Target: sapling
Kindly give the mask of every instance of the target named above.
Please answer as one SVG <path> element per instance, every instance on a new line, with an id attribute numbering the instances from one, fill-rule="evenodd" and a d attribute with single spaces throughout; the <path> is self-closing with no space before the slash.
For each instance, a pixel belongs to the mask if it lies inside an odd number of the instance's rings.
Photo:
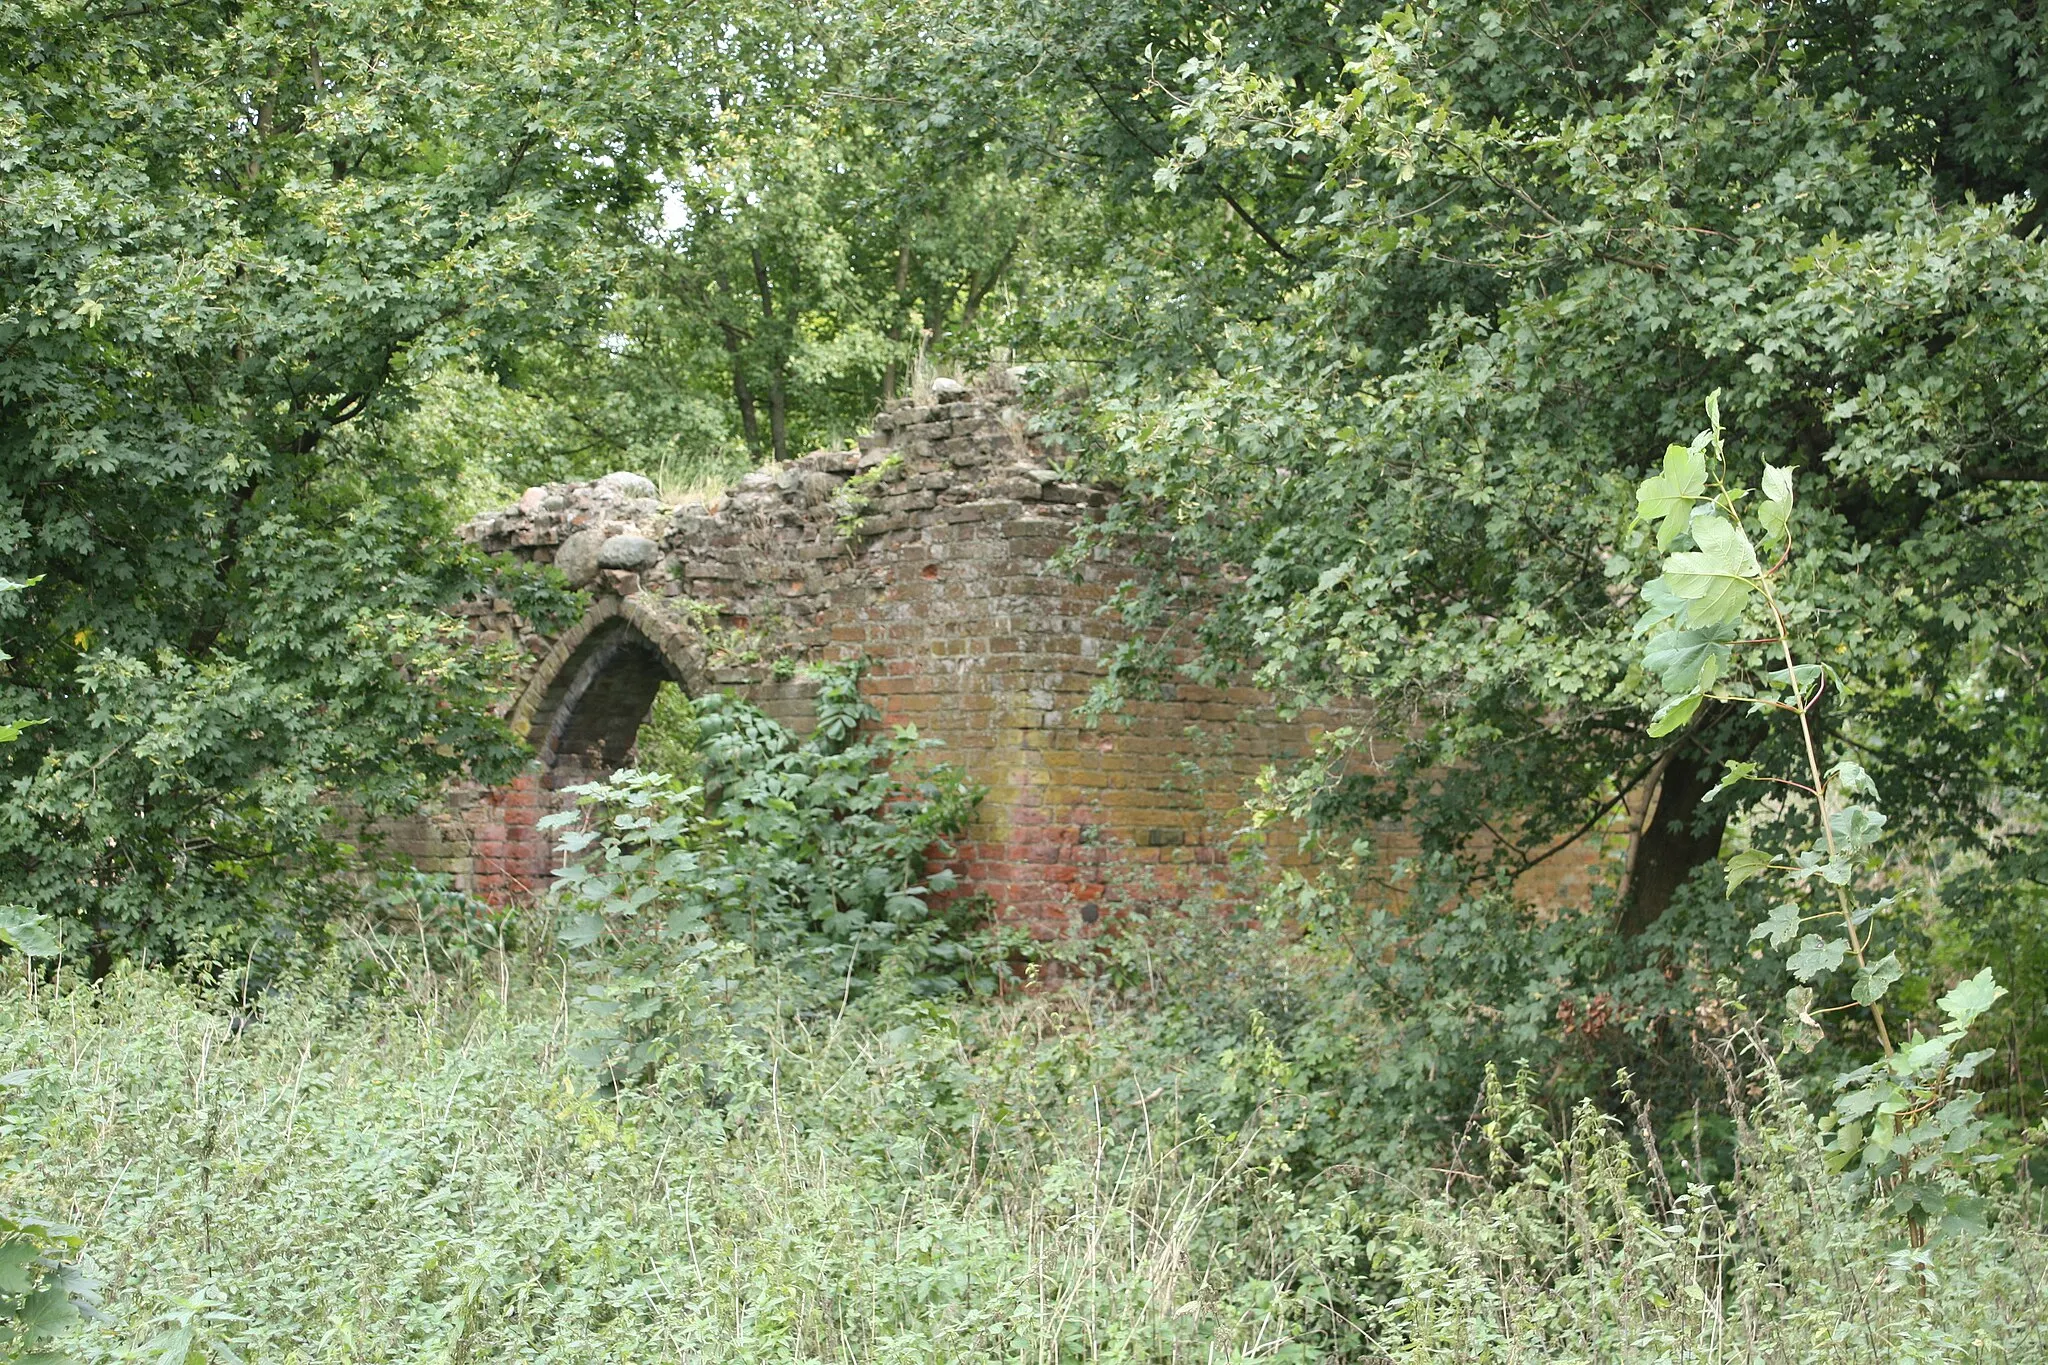
<path id="1" fill-rule="evenodd" d="M 1793 471 L 1766 464 L 1756 492 L 1731 480 L 1716 393 L 1707 400 L 1708 426 L 1688 444 L 1668 446 L 1662 471 L 1639 484 L 1635 523 L 1653 523 L 1662 572 L 1641 588 L 1642 666 L 1666 696 L 1650 723 L 1653 737 L 1703 723 L 1703 707 L 1736 706 L 1785 718 L 1796 727 L 1801 764 L 1789 775 L 1764 772 L 1760 763 L 1733 759 L 1707 801 L 1742 783 L 1768 783 L 1811 811 L 1813 835 L 1792 848 L 1741 848 L 1723 862 L 1730 892 L 1752 880 L 1781 887 L 1784 896 L 1750 935 L 1785 953 L 1784 967 L 1797 982 L 1785 995 L 1788 1037 L 1810 1051 L 1830 1013 L 1862 1011 L 1881 1055 L 1835 1079 L 1833 1112 L 1825 1119 L 1832 1167 L 1903 1217 L 1915 1247 L 1935 1232 L 1981 1223 L 1981 1204 L 1965 1175 L 1996 1157 L 1988 1153 L 1978 1094 L 1965 1086 L 1991 1050 L 1961 1051 L 1973 1023 L 2005 993 L 1986 968 L 1937 1000 L 1943 1022 L 1930 1031 L 1908 1026 L 1902 1039 L 1884 1004 L 1907 969 L 1888 942 L 1884 914 L 1897 897 L 1873 894 L 1882 881 L 1874 849 L 1886 824 L 1875 783 L 1859 762 L 1825 754 L 1815 718 L 1824 695 L 1844 685 L 1835 667 L 1803 658 L 1788 621 L 1788 576 L 1797 544 Z M 1839 973 L 1851 976 L 1847 1002 L 1817 1007 L 1817 986 Z"/>

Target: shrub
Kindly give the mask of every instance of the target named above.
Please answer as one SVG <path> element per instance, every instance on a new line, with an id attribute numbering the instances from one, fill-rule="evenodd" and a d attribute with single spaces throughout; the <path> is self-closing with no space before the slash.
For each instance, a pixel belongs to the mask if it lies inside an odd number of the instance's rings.
<path id="1" fill-rule="evenodd" d="M 642 1080 L 694 1038 L 704 990 L 742 947 L 780 970 L 800 1010 L 839 1002 L 871 983 L 882 960 L 892 960 L 919 994 L 945 993 L 969 985 L 975 959 L 967 938 L 978 908 L 972 901 L 939 902 L 954 885 L 951 872 L 926 870 L 963 826 L 980 794 L 955 768 L 916 768 L 911 760 L 934 745 L 907 727 L 879 736 L 861 730 L 876 714 L 859 697 L 852 669 L 818 674 L 817 726 L 803 738 L 746 703 L 711 694 L 692 705 L 696 786 L 668 774 L 627 771 L 575 788 L 580 809 L 545 819 L 544 826 L 584 825 L 563 837 L 574 858 L 560 873 L 555 896 L 561 942 L 576 956 L 586 1025 L 576 1057 L 612 1084 Z"/>

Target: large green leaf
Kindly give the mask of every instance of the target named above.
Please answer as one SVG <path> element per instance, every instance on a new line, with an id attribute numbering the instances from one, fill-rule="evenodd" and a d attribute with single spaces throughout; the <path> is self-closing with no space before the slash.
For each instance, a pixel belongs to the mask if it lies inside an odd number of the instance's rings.
<path id="1" fill-rule="evenodd" d="M 46 918 L 35 914 L 22 906 L 0 905 L 0 942 L 30 957 L 50 957 L 60 954 L 62 945 Z"/>
<path id="2" fill-rule="evenodd" d="M 1688 526 L 1698 549 L 1669 556 L 1663 565 L 1663 576 L 1671 592 L 1686 601 L 1685 623 L 1694 627 L 1706 627 L 1734 620 L 1740 616 L 1762 571 L 1752 546 L 1739 527 L 1715 511 L 1695 512 Z"/>
<path id="3" fill-rule="evenodd" d="M 1846 939 L 1823 940 L 1819 935 L 1809 934 L 1803 938 L 1799 947 L 1786 962 L 1787 969 L 1802 983 L 1810 981 L 1820 973 L 1835 970 L 1841 965 L 1848 948 Z"/>
<path id="4" fill-rule="evenodd" d="M 1663 471 L 1642 482 L 1637 489 L 1637 521 L 1659 521 L 1658 543 L 1661 550 L 1667 548 L 1684 532 L 1694 504 L 1705 493 L 1705 451 L 1698 445 L 1689 446 L 1673 444 L 1667 447 Z"/>
<path id="5" fill-rule="evenodd" d="M 1793 482 L 1791 470 L 1766 463 L 1762 480 L 1762 490 L 1765 500 L 1757 509 L 1757 520 L 1764 527 L 1767 541 L 1775 542 L 1783 540 L 1787 535 L 1793 502 Z"/>
<path id="6" fill-rule="evenodd" d="M 1728 858 L 1724 866 L 1724 874 L 1728 890 L 1732 892 L 1748 881 L 1760 875 L 1771 866 L 1771 855 L 1764 850 L 1750 849 L 1741 851 Z"/>
<path id="7" fill-rule="evenodd" d="M 1891 986 L 1903 976 L 1903 967 L 1896 954 L 1890 954 L 1860 970 L 1851 994 L 1858 1004 L 1869 1006 L 1881 1001 Z"/>
<path id="8" fill-rule="evenodd" d="M 1671 700 L 1659 707 L 1653 715 L 1647 732 L 1652 737 L 1660 737 L 1676 732 L 1690 722 L 1703 700 L 1701 694 L 1695 692 Z"/>
<path id="9" fill-rule="evenodd" d="M 1874 844 L 1879 838 L 1886 823 L 1886 816 L 1875 808 L 1855 804 L 1829 816 L 1829 828 L 1839 850 L 1845 854 L 1854 854 Z"/>
<path id="10" fill-rule="evenodd" d="M 1750 939 L 1767 938 L 1772 949 L 1781 948 L 1797 934 L 1802 922 L 1799 906 L 1791 903 L 1782 903 L 1772 909 L 1766 920 L 1753 927 L 1749 935 Z"/>
<path id="11" fill-rule="evenodd" d="M 1660 684 L 1669 692 L 1682 693 L 1711 687 L 1720 677 L 1731 657 L 1733 634 L 1725 625 L 1706 628 L 1668 631 L 1653 637 L 1646 643 L 1643 654 L 1644 666 L 1659 675 Z"/>
<path id="12" fill-rule="evenodd" d="M 1761 770 L 1760 764 L 1739 760 L 1728 760 L 1723 777 L 1702 798 L 1703 803 L 1713 801 L 1723 792 L 1743 782 L 1756 779 Z"/>
<path id="13" fill-rule="evenodd" d="M 1959 984 L 1936 1002 L 1950 1020 L 1950 1029 L 1958 1031 L 1967 1030 L 2008 991 L 1995 983 L 1991 968 L 1987 967 L 1971 978 Z"/>

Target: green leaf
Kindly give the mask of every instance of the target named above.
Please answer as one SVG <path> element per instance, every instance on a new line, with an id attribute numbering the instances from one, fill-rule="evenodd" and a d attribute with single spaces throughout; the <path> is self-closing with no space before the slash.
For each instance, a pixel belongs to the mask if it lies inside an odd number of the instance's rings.
<path id="1" fill-rule="evenodd" d="M 1703 699 L 1700 694 L 1694 693 L 1666 703 L 1653 715 L 1648 733 L 1653 738 L 1667 735 L 1681 728 L 1690 721 Z"/>
<path id="2" fill-rule="evenodd" d="M 1876 785 L 1865 769 L 1854 760 L 1842 760 L 1827 772 L 1827 782 L 1829 786 L 1851 794 L 1876 798 Z"/>
<path id="3" fill-rule="evenodd" d="M 1976 1116 L 1978 1106 L 1983 1098 L 1978 1092 L 1967 1092 L 1945 1103 L 1933 1118 L 1937 1127 L 1943 1134 L 1952 1134 L 1969 1127 Z"/>
<path id="4" fill-rule="evenodd" d="M 34 914 L 25 907 L 0 904 L 0 942 L 32 958 L 57 956 L 61 951 L 61 941 L 47 925 L 45 917 Z"/>
<path id="5" fill-rule="evenodd" d="M 24 1236 L 0 1240 L 0 1295 L 11 1296 L 25 1294 L 35 1287 L 39 1277 L 35 1270 L 39 1255 L 38 1249 Z"/>
<path id="6" fill-rule="evenodd" d="M 1765 677 L 1767 681 L 1792 688 L 1799 694 L 1799 699 L 1803 702 L 1809 699 L 1809 690 L 1826 672 L 1826 668 L 1818 663 L 1797 664 L 1790 670 L 1780 668 L 1767 671 Z"/>
<path id="7" fill-rule="evenodd" d="M 1704 495 L 1706 467 L 1704 449 L 1673 444 L 1667 447 L 1663 472 L 1641 483 L 1636 491 L 1637 504 L 1636 523 L 1656 521 L 1661 523 L 1658 535 L 1659 549 L 1668 548 L 1685 529 L 1694 502 Z"/>
<path id="8" fill-rule="evenodd" d="M 1823 940 L 1817 935 L 1808 933 L 1801 942 L 1799 949 L 1787 960 L 1786 967 L 1802 983 L 1810 981 L 1820 973 L 1834 970 L 1839 967 L 1847 951 L 1847 939 Z"/>
<path id="9" fill-rule="evenodd" d="M 35 726 L 47 723 L 46 719 L 37 719 L 0 723 L 0 743 L 8 743 L 16 741 L 29 729 Z M 7 657 L 4 653 L 0 653 L 0 660 Z"/>
<path id="10" fill-rule="evenodd" d="M 1771 856 L 1763 850 L 1750 849 L 1731 855 L 1724 867 L 1727 889 L 1731 892 L 1746 882 L 1762 874 L 1771 864 Z"/>
<path id="11" fill-rule="evenodd" d="M 1703 803 L 1712 801 L 1723 791 L 1741 782 L 1755 778 L 1760 770 L 1759 765 L 1753 762 L 1729 760 L 1724 774 L 1720 781 L 1702 799 Z"/>
<path id="12" fill-rule="evenodd" d="M 1688 569 L 1720 576 L 1754 579 L 1761 575 L 1761 567 L 1752 545 L 1740 526 L 1711 505 L 1696 508 L 1688 527 L 1696 545 L 1692 560 L 1685 555 L 1674 555 L 1672 559 L 1688 559 Z"/>
<path id="13" fill-rule="evenodd" d="M 1787 509 L 1783 504 L 1767 501 L 1759 506 L 1756 511 L 1757 519 L 1763 529 L 1763 539 L 1766 544 L 1773 544 L 1785 540 L 1788 523 Z"/>
<path id="14" fill-rule="evenodd" d="M 1909 1077 L 1931 1072 L 1945 1064 L 1955 1039 L 1954 1032 L 1927 1037 L 1916 1036 L 1909 1044 L 1893 1054 L 1886 1064 L 1894 1074 Z"/>
<path id="15" fill-rule="evenodd" d="M 1643 634 L 1665 621 L 1675 618 L 1686 606 L 1686 600 L 1673 593 L 1663 578 L 1659 577 L 1648 581 L 1642 588 L 1640 598 L 1646 609 L 1634 627 L 1634 633 Z"/>
<path id="16" fill-rule="evenodd" d="M 1987 967 L 1972 978 L 1960 984 L 1938 1000 L 1937 1004 L 1950 1019 L 1950 1030 L 1965 1031 L 2000 998 L 2009 992 L 1996 984 L 1991 969 Z"/>
<path id="17" fill-rule="evenodd" d="M 56 1335 L 79 1318 L 79 1311 L 66 1287 L 61 1283 L 47 1284 L 17 1301 L 13 1314 L 15 1330 L 29 1341 L 41 1341 Z"/>
<path id="18" fill-rule="evenodd" d="M 1761 571 L 1753 547 L 1739 527 L 1715 511 L 1702 511 L 1693 516 L 1690 526 L 1697 550 L 1671 555 L 1665 562 L 1663 576 L 1671 592 L 1688 602 L 1683 619 L 1688 626 L 1701 627 L 1732 621 L 1739 617 Z"/>
<path id="19" fill-rule="evenodd" d="M 1862 851 L 1877 841 L 1886 822 L 1884 814 L 1873 808 L 1858 805 L 1847 807 L 1829 817 L 1829 828 L 1839 849 L 1850 854 Z"/>
<path id="20" fill-rule="evenodd" d="M 1796 867 L 1792 873 L 1795 879 L 1804 880 L 1817 874 L 1830 885 L 1847 886 L 1854 874 L 1854 865 L 1840 857 L 1826 858 L 1819 850 L 1807 849 L 1798 854 Z"/>
<path id="21" fill-rule="evenodd" d="M 1870 964 L 1859 971 L 1852 995 L 1858 1004 L 1869 1006 L 1878 1003 L 1903 974 L 1903 969 L 1895 953 L 1889 955 L 1877 962 Z"/>
<path id="22" fill-rule="evenodd" d="M 587 949 L 601 940 L 604 933 L 604 922 L 600 916 L 592 913 L 582 913 L 564 917 L 557 932 L 558 939 L 564 946 L 577 950 Z"/>
<path id="23" fill-rule="evenodd" d="M 1798 933 L 1802 920 L 1798 907 L 1794 903 L 1786 902 L 1774 907 L 1766 919 L 1752 928 L 1749 937 L 1751 941 L 1767 936 L 1772 948 L 1781 948 Z"/>
<path id="24" fill-rule="evenodd" d="M 1857 1089 L 1845 1091 L 1836 1102 L 1835 1113 L 1839 1118 L 1853 1120 L 1871 1113 L 1894 1087 L 1888 1080 L 1865 1085 Z"/>
<path id="25" fill-rule="evenodd" d="M 1667 631 L 1652 638 L 1645 646 L 1642 658 L 1644 667 L 1658 674 L 1661 684 L 1668 693 L 1679 694 L 1709 688 L 1720 676 L 1731 655 L 1732 633 L 1724 627 Z"/>
<path id="26" fill-rule="evenodd" d="M 1770 502 L 1789 504 L 1793 501 L 1793 469 L 1775 466 L 1766 463 L 1761 483 L 1761 489 L 1765 498 Z"/>
<path id="27" fill-rule="evenodd" d="M 1757 509 L 1757 519 L 1764 529 L 1767 541 L 1774 542 L 1782 541 L 1787 535 L 1793 500 L 1792 470 L 1766 464 L 1762 481 L 1762 490 L 1765 500 Z"/>

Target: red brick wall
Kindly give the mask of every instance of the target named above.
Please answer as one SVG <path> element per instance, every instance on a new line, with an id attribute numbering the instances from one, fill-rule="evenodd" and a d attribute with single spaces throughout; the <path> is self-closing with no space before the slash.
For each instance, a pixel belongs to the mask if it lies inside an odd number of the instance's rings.
<path id="1" fill-rule="evenodd" d="M 580 730 L 570 709 L 619 705 L 626 683 L 606 692 L 613 657 L 657 667 L 693 692 L 728 687 L 792 726 L 808 724 L 810 688 L 780 675 L 809 662 L 865 660 L 865 689 L 888 725 L 913 724 L 989 790 L 956 861 L 968 890 L 988 895 L 1002 914 L 1044 929 L 1087 920 L 1111 880 L 1150 876 L 1165 890 L 1221 875 L 1226 841 L 1243 826 L 1243 797 L 1263 766 L 1300 755 L 1312 744 L 1319 718 L 1283 719 L 1257 690 L 1176 685 L 1091 729 L 1075 717 L 1123 634 L 1102 608 L 1126 568 L 1098 557 L 1070 570 L 1055 561 L 1103 493 L 1061 480 L 1025 436 L 1021 416 L 997 393 L 886 410 L 859 451 L 823 452 L 748 477 L 715 503 L 664 509 L 631 477 L 530 490 L 518 509 L 480 519 L 465 532 L 485 548 L 559 564 L 594 593 L 587 620 L 560 638 L 539 637 L 503 603 L 468 608 L 480 633 L 520 640 L 536 663 L 510 718 L 541 750 L 536 769 L 502 792 L 466 792 L 394 832 L 400 851 L 492 899 L 530 896 L 546 885 L 554 855 L 534 821 L 563 802 L 558 790 L 606 766 L 598 754 L 554 751 Z M 1530 886 L 1546 895 L 1582 896 L 1601 866 L 1591 845 L 1539 868 Z M 1388 831 L 1386 856 L 1406 851 L 1400 831 Z"/>

